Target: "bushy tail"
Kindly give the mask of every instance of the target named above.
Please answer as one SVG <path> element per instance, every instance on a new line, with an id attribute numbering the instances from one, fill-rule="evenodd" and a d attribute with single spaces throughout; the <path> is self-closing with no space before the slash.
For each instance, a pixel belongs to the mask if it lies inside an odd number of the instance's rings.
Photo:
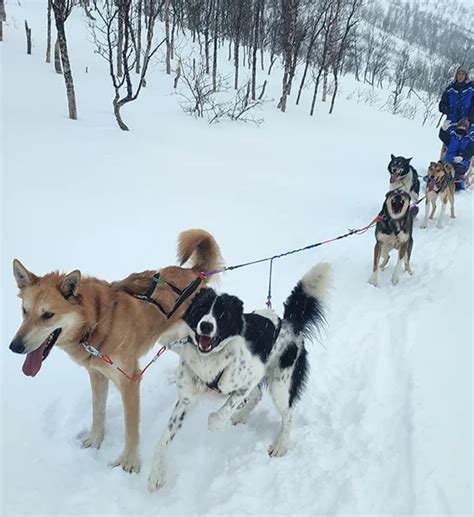
<path id="1" fill-rule="evenodd" d="M 179 264 L 182 265 L 189 260 L 191 261 L 190 266 L 193 270 L 200 272 L 206 272 L 222 268 L 224 263 L 218 244 L 212 235 L 206 231 L 201 229 L 191 229 L 183 232 L 178 236 L 177 255 Z"/>
<path id="2" fill-rule="evenodd" d="M 295 287 L 284 304 L 284 321 L 290 324 L 295 334 L 302 334 L 308 337 L 312 337 L 314 333 L 325 323 L 325 300 L 329 290 L 331 278 L 331 266 L 327 263 L 320 263 L 315 266 L 308 272 L 304 276 Z"/>

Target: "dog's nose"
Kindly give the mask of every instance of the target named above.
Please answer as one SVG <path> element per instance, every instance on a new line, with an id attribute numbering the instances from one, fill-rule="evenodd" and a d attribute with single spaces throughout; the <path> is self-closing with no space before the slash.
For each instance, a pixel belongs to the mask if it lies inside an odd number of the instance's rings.
<path id="1" fill-rule="evenodd" d="M 200 323 L 200 333 L 202 334 L 209 335 L 213 332 L 214 328 L 214 326 L 211 322 L 207 321 L 205 321 Z"/>
<path id="2" fill-rule="evenodd" d="M 15 353 L 21 354 L 25 352 L 25 347 L 21 338 L 15 338 L 11 343 L 9 349 Z"/>

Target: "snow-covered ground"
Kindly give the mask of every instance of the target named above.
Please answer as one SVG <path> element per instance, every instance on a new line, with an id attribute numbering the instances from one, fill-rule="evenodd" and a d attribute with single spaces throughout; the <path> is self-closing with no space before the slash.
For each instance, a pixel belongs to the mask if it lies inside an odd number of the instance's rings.
<path id="1" fill-rule="evenodd" d="M 171 449 L 168 485 L 152 495 L 145 490 L 153 448 L 177 397 L 173 379 L 177 359 L 170 351 L 148 371 L 142 383 L 141 473 L 133 476 L 106 466 L 119 454 L 123 439 L 122 408 L 117 391 L 112 390 L 108 405 L 106 438 L 101 450 L 81 450 L 76 436 L 89 426 L 91 407 L 87 375 L 59 350 L 54 350 L 38 377 L 29 379 L 21 373 L 22 359 L 7 349 L 22 317 L 10 264 L 15 256 L 35 273 L 76 269 L 111 281 L 129 273 L 174 263 L 176 237 L 183 229 L 202 226 L 214 234 L 229 265 L 312 243 L 367 224 L 379 211 L 389 182 L 386 167 L 390 154 L 410 156 L 421 174 L 440 151 L 435 129 L 340 99 L 331 117 L 320 103 L 313 118 L 307 116 L 307 103 L 282 115 L 271 105 L 265 106 L 263 127 L 226 123 L 212 126 L 183 114 L 159 62 L 155 65 L 140 99 L 123 112 L 132 132 L 119 132 L 111 112 L 112 92 L 104 65 L 84 42 L 87 31 L 78 12 L 68 23 L 72 66 L 77 89 L 79 121 L 68 121 L 63 79 L 44 63 L 44 3 L 23 0 L 21 6 L 8 1 L 9 18 L 2 45 L 2 342 L 1 358 L 2 374 L 2 515 L 303 515 L 349 514 L 380 515 L 472 515 L 472 191 L 456 195 L 457 220 L 448 220 L 444 230 L 415 228 L 412 277 L 403 276 L 397 288 L 390 285 L 390 270 L 382 274 L 380 289 L 368 285 L 374 242 L 373 231 L 275 262 L 272 300 L 277 311 L 296 281 L 316 262 L 327 259 L 335 268 L 327 333 L 310 348 L 311 378 L 295 419 L 292 451 L 284 458 L 270 459 L 265 451 L 277 429 L 278 417 L 267 396 L 247 424 L 211 434 L 206 429 L 207 416 L 218 402 L 206 401 L 196 408 Z M 249 310 L 262 307 L 266 298 L 267 264 L 223 274 L 220 289 L 240 295 Z M 28 18 L 33 31 L 34 55 L 24 53 L 23 18 Z M 273 77 L 269 92 L 276 98 L 281 78 Z"/>

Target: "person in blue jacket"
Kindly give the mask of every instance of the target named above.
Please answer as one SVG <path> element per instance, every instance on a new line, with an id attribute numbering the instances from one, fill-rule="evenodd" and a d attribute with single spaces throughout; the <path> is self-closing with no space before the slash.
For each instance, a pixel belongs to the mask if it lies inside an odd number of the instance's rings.
<path id="1" fill-rule="evenodd" d="M 445 123 L 445 128 L 451 123 L 457 122 L 462 118 L 467 117 L 472 124 L 474 121 L 474 84 L 469 78 L 467 69 L 461 67 L 456 71 L 455 79 L 446 89 L 443 94 L 439 106 L 439 111 L 446 115 L 447 119 Z"/>
<path id="2" fill-rule="evenodd" d="M 443 162 L 452 164 L 455 171 L 456 178 L 465 175 L 471 165 L 470 161 L 474 154 L 474 128 L 471 127 L 469 119 L 465 117 L 453 124 L 445 131 L 440 132 L 440 137 L 446 146 L 446 153 L 443 159 Z M 465 187 L 464 180 L 456 182 L 456 190 L 463 190 Z"/>

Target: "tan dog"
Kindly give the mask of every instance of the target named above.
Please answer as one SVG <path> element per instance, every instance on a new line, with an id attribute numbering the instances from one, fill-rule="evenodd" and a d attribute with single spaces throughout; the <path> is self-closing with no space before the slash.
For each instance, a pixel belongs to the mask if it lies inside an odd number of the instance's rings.
<path id="1" fill-rule="evenodd" d="M 88 353 L 81 343 L 86 340 L 103 353 L 108 355 L 130 376 L 140 371 L 138 361 L 155 343 L 163 333 L 176 323 L 183 314 L 194 296 L 206 282 L 205 277 L 199 283 L 199 272 L 213 270 L 222 266 L 222 259 L 218 245 L 212 236 L 203 230 L 189 230 L 180 234 L 177 253 L 180 264 L 190 260 L 191 268 L 172 266 L 159 270 L 160 282 L 154 285 L 153 278 L 155 271 L 147 271 L 131 275 L 123 281 L 110 284 L 104 281 L 90 277 L 81 278 L 81 273 L 77 270 L 66 275 L 54 272 L 39 277 L 30 272 L 15 258 L 13 265 L 15 278 L 20 291 L 19 296 L 22 301 L 23 321 L 9 348 L 16 353 L 27 354 L 23 367 L 24 374 L 35 377 L 54 345 L 61 348 L 76 362 L 88 370 L 92 389 L 93 418 L 91 431 L 83 439 L 82 446 L 99 448 L 104 438 L 105 412 L 109 381 L 113 382 L 120 392 L 124 408 L 125 426 L 125 446 L 123 452 L 112 465 L 121 467 L 128 472 L 140 470 L 139 441 L 140 382 L 131 381 L 114 368 Z M 149 302 L 138 299 L 132 295 L 145 293 L 154 286 L 152 297 L 161 307 Z M 197 287 L 177 308 L 179 294 L 175 290 L 184 290 L 190 286 Z M 174 310 L 174 314 L 168 318 L 166 314 Z"/>
<path id="2" fill-rule="evenodd" d="M 428 182 L 426 191 L 425 212 L 424 221 L 420 224 L 420 228 L 427 228 L 428 218 L 433 220 L 436 209 L 436 201 L 439 196 L 442 202 L 441 211 L 437 227 L 439 228 L 443 227 L 446 208 L 448 201 L 450 202 L 451 214 L 451 218 L 455 218 L 455 213 L 454 209 L 455 197 L 454 195 L 455 191 L 455 172 L 453 167 L 450 163 L 435 162 L 431 162 L 428 171 Z M 431 212 L 429 215 L 429 206 L 431 203 Z"/>

